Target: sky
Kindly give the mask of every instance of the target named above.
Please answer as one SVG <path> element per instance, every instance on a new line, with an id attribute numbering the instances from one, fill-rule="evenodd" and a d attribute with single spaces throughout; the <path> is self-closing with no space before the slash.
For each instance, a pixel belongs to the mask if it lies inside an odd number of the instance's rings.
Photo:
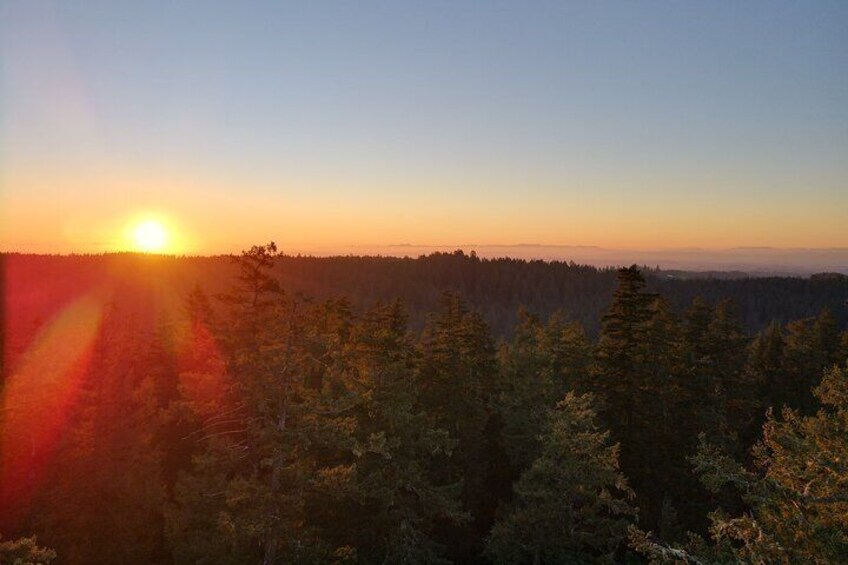
<path id="1" fill-rule="evenodd" d="M 848 247 L 848 2 L 784 1 L 750 2 L 463 2 L 348 2 L 80 1 L 0 0 L 0 250 L 43 252 L 98 252 L 133 248 L 133 225 L 158 221 L 168 234 L 170 253 L 225 253 L 273 240 L 285 251 L 355 250 L 364 246 L 419 245 L 588 245 L 627 249 L 718 248 L 757 246 L 816 248 Z"/>

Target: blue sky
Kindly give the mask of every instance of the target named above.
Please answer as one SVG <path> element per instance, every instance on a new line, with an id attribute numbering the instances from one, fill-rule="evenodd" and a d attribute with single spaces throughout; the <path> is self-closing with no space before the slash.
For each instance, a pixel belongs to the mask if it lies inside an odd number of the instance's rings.
<path id="1" fill-rule="evenodd" d="M 295 245 L 494 243 L 596 244 L 618 246 L 848 246 L 848 2 L 93 2 L 2 1 L 2 202 L 21 211 L 1 234 L 3 247 L 43 247 L 45 236 L 25 233 L 37 213 L 65 217 L 51 241 L 63 249 L 104 245 L 117 219 L 143 209 L 170 215 L 200 252 L 246 245 L 234 237 L 271 237 Z M 224 223 L 227 229 L 213 235 L 210 227 Z"/>

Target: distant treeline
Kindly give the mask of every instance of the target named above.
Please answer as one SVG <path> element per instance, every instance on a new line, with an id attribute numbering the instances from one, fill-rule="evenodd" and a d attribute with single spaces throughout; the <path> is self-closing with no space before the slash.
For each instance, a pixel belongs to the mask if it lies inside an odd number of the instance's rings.
<path id="1" fill-rule="evenodd" d="M 592 337 L 599 332 L 602 313 L 610 301 L 616 284 L 616 270 L 570 263 L 505 259 L 482 259 L 459 251 L 412 258 L 376 257 L 330 257 L 324 258 L 280 255 L 273 271 L 285 291 L 319 299 L 346 297 L 356 308 L 369 308 L 379 301 L 401 299 L 409 312 L 411 328 L 422 330 L 427 313 L 434 310 L 443 291 L 456 291 L 483 315 L 496 337 L 509 337 L 515 326 L 519 306 L 545 318 L 556 311 L 581 323 Z M 229 257 L 183 258 L 123 254 L 60 256 L 1 254 L 7 294 L 17 332 L 29 330 L 67 299 L 93 289 L 122 289 L 114 295 L 122 300 L 132 300 L 135 294 L 158 293 L 161 299 L 184 295 L 197 284 L 213 295 L 224 290 L 234 269 Z M 848 322 L 848 277 L 838 274 L 823 274 L 805 278 L 781 277 L 731 279 L 694 277 L 685 273 L 643 268 L 649 291 L 661 293 L 675 312 L 681 312 L 697 295 L 712 303 L 729 298 L 735 305 L 745 330 L 755 334 L 773 321 L 784 322 L 817 315 L 826 307 L 841 328 Z"/>

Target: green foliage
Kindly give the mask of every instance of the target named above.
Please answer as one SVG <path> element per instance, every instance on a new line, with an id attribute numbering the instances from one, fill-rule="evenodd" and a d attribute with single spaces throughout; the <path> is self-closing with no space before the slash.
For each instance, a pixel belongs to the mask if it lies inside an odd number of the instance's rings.
<path id="1" fill-rule="evenodd" d="M 142 322 L 113 308 L 104 319 L 100 338 L 94 345 L 93 360 L 80 386 L 78 405 L 54 457 L 63 464 L 52 468 L 45 487 L 36 499 L 33 521 L 35 527 L 66 562 L 95 564 L 124 563 L 156 563 L 162 561 L 164 492 L 161 477 L 160 454 L 154 443 L 160 407 L 158 402 L 155 377 L 157 373 L 144 354 L 145 342 L 136 339 Z"/>
<path id="2" fill-rule="evenodd" d="M 491 488 L 490 480 L 500 465 L 496 433 L 491 432 L 494 425 L 494 402 L 497 396 L 498 372 L 494 344 L 489 329 L 478 312 L 469 309 L 466 303 L 455 293 L 444 293 L 439 311 L 431 317 L 424 331 L 420 347 L 420 367 L 418 384 L 421 406 L 431 419 L 433 426 L 446 430 L 457 446 L 450 454 L 434 460 L 430 466 L 431 480 L 440 485 L 456 484 L 460 486 L 462 507 L 472 518 L 461 528 L 456 523 L 444 524 L 440 539 L 455 548 L 453 558 L 462 561 L 471 559 L 480 552 L 483 538 L 490 528 L 497 504 L 496 489 Z"/>
<path id="3" fill-rule="evenodd" d="M 455 523 L 465 519 L 458 500 L 458 483 L 433 479 L 431 470 L 452 454 L 457 441 L 434 425 L 436 420 L 423 411 L 419 396 L 418 358 L 400 304 L 378 307 L 356 322 L 344 300 L 313 304 L 289 300 L 271 280 L 273 247 L 254 248 L 240 258 L 238 285 L 221 299 L 229 312 L 216 332 L 225 346 L 228 410 L 206 414 L 196 436 L 205 446 L 190 472 L 177 481 L 175 500 L 168 513 L 168 533 L 177 563 L 238 563 L 249 557 L 266 563 L 327 561 L 423 563 L 440 562 L 443 549 L 433 535 L 436 522 Z"/>
<path id="4" fill-rule="evenodd" d="M 467 517 L 460 510 L 457 485 L 435 483 L 428 472 L 435 459 L 451 455 L 456 443 L 445 430 L 433 427 L 429 417 L 420 407 L 417 396 L 417 363 L 415 347 L 407 330 L 406 315 L 397 301 L 368 311 L 353 328 L 353 336 L 348 345 L 349 377 L 358 399 L 353 415 L 355 419 L 354 440 L 349 465 L 337 467 L 325 473 L 316 512 L 326 538 L 335 546 L 353 548 L 357 562 L 392 563 L 443 563 L 444 548 L 433 537 L 437 521 L 462 522 Z"/>
<path id="5" fill-rule="evenodd" d="M 169 514 L 168 530 L 178 562 L 232 563 L 249 555 L 258 555 L 265 562 L 321 560 L 329 551 L 305 521 L 309 492 L 326 480 L 327 472 L 334 464 L 325 460 L 327 452 L 350 442 L 350 420 L 338 408 L 348 403 L 347 395 L 330 379 L 324 378 L 339 361 L 337 355 L 346 337 L 349 314 L 342 304 L 308 307 L 287 298 L 269 273 L 275 258 L 276 248 L 273 243 L 263 247 L 254 246 L 237 260 L 238 273 L 236 286 L 220 298 L 229 311 L 217 333 L 225 347 L 229 410 L 206 418 L 198 436 L 206 451 L 195 458 L 194 469 L 177 483 L 175 504 Z M 215 544 L 202 545 L 203 536 L 215 536 Z"/>
<path id="6" fill-rule="evenodd" d="M 601 418 L 621 447 L 621 464 L 636 493 L 642 519 L 654 525 L 659 519 L 665 497 L 653 487 L 658 483 L 667 484 L 669 476 L 679 464 L 671 438 L 677 424 L 675 407 L 681 401 L 674 359 L 677 323 L 664 302 L 655 295 L 647 292 L 645 280 L 636 265 L 619 270 L 619 284 L 607 313 L 603 316 L 603 326 L 595 351 L 594 377 L 596 390 L 600 392 L 605 402 Z"/>
<path id="7" fill-rule="evenodd" d="M 780 420 L 770 414 L 763 430 L 763 439 L 753 450 L 757 472 L 746 470 L 713 446 L 704 441 L 693 461 L 707 488 L 714 492 L 728 485 L 739 489 L 750 510 L 734 518 L 719 510 L 711 514 L 710 543 L 694 536 L 686 548 L 669 547 L 636 530 L 631 531 L 631 544 L 657 562 L 726 563 L 844 563 L 848 553 L 848 400 L 848 370 L 834 367 L 827 371 L 815 394 L 824 407 L 813 416 L 804 416 L 790 409 L 785 409 Z"/>
<path id="8" fill-rule="evenodd" d="M 488 540 L 487 553 L 496 563 L 553 563 L 612 562 L 630 520 L 635 518 L 636 512 L 628 500 L 634 496 L 618 466 L 618 446 L 610 444 L 608 432 L 599 432 L 590 394 L 579 396 L 569 392 L 555 409 L 549 411 L 548 420 L 541 438 L 541 453 L 515 484 L 513 499 L 495 525 Z"/>
<path id="9" fill-rule="evenodd" d="M 497 401 L 498 411 L 503 423 L 502 436 L 513 469 L 524 470 L 539 453 L 539 435 L 545 423 L 546 409 L 551 408 L 570 390 L 587 387 L 586 373 L 591 361 L 591 345 L 580 325 L 576 323 L 566 323 L 561 315 L 552 316 L 546 325 L 525 310 L 519 313 L 519 322 L 512 341 L 502 347 L 499 354 L 500 374 L 500 395 Z"/>
<path id="10" fill-rule="evenodd" d="M 36 536 L 31 536 L 8 541 L 4 541 L 0 537 L 0 565 L 46 565 L 52 562 L 57 556 L 56 552 L 51 549 L 38 546 Z"/>
<path id="11" fill-rule="evenodd" d="M 0 512 L 4 531 L 16 537 L 34 531 L 68 563 L 380 563 L 591 562 L 629 559 L 620 542 L 639 505 L 640 527 L 658 532 L 656 537 L 631 527 L 631 544 L 654 560 L 707 563 L 837 562 L 845 548 L 845 371 L 828 374 L 815 397 L 808 389 L 819 383 L 822 368 L 848 357 L 848 332 L 839 333 L 843 310 L 808 317 L 818 289 L 844 298 L 844 281 L 823 281 L 667 281 L 633 267 L 622 270 L 598 340 L 559 313 L 540 319 L 524 311 L 504 313 L 503 303 L 523 302 L 544 315 L 569 296 L 570 315 L 594 332 L 600 309 L 612 293 L 615 273 L 559 264 L 484 261 L 455 252 L 414 260 L 311 259 L 285 257 L 271 244 L 253 247 L 234 260 L 234 285 L 222 294 L 218 277 L 211 281 L 212 299 L 196 284 L 179 310 L 161 293 L 160 280 L 210 282 L 203 274 L 218 259 L 152 259 L 124 277 L 81 364 L 79 384 L 68 397 L 62 428 L 48 445 L 8 451 L 9 431 L 0 429 L 3 455 L 21 469 L 33 469 L 30 500 L 17 495 L 19 482 L 1 476 L 2 496 L 22 502 L 11 512 Z M 718 296 L 743 296 L 743 318 L 760 328 L 768 317 L 797 311 L 807 317 L 784 326 L 776 322 L 750 340 L 732 305 Z M 778 311 L 748 297 L 752 288 L 792 290 L 784 296 L 807 297 L 798 311 L 788 298 Z M 411 298 L 410 318 L 399 301 L 369 306 L 386 292 Z M 312 301 L 296 294 L 304 280 L 321 296 L 350 296 Z M 442 295 L 438 311 L 425 316 L 445 286 L 461 290 Z M 0 428 L 5 423 L 16 406 L 0 407 Z M 766 436 L 751 453 L 764 419 Z M 697 289 L 708 298 L 684 304 Z M 496 346 L 488 320 L 505 340 Z M 15 356 L 3 359 L 14 378 Z"/>

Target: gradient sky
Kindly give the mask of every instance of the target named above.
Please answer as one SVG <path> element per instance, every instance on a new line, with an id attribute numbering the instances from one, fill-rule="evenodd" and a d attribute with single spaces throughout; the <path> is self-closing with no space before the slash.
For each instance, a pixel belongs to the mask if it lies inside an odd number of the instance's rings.
<path id="1" fill-rule="evenodd" d="M 762 246 L 848 247 L 848 2 L 780 1 L 758 2 L 365 2 L 59 1 L 0 0 L 0 180 L 0 250 L 92 252 L 124 248 L 127 225 L 144 216 L 161 217 L 175 234 L 179 253 L 228 252 L 273 239 L 286 251 L 400 243 L 439 245 L 535 243 L 639 248 Z"/>

